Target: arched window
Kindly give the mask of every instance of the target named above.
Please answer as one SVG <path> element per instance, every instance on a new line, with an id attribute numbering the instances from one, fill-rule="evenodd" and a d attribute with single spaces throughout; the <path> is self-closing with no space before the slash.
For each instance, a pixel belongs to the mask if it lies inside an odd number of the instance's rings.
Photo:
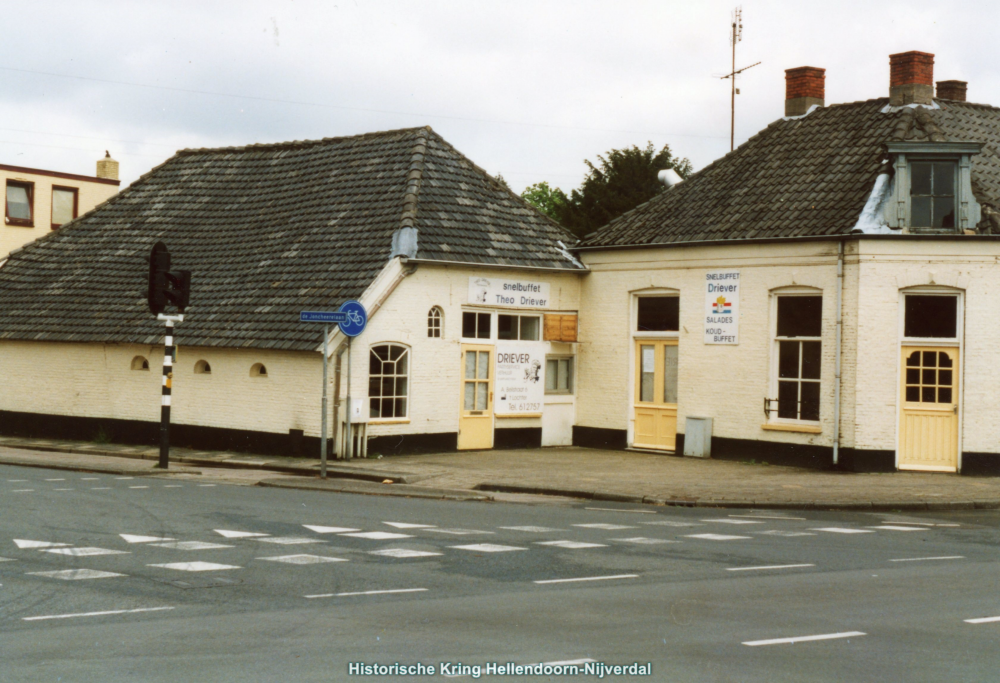
<path id="1" fill-rule="evenodd" d="M 372 347 L 370 352 L 369 383 L 370 419 L 399 419 L 407 417 L 409 348 L 394 344 L 383 344 Z"/>
<path id="2" fill-rule="evenodd" d="M 437 306 L 433 306 L 428 313 L 428 329 L 427 336 L 430 338 L 441 338 L 443 334 L 443 312 L 441 308 Z"/>
<path id="3" fill-rule="evenodd" d="M 204 360 L 200 360 L 195 363 L 194 370 L 195 374 L 211 374 L 212 370 L 210 364 Z"/>
<path id="4" fill-rule="evenodd" d="M 255 363 L 250 370 L 250 377 L 267 377 L 267 370 L 265 366 L 261 363 Z"/>
<path id="5" fill-rule="evenodd" d="M 149 363 L 147 359 L 142 356 L 137 356 L 132 359 L 131 366 L 131 370 L 144 371 L 149 371 Z"/>

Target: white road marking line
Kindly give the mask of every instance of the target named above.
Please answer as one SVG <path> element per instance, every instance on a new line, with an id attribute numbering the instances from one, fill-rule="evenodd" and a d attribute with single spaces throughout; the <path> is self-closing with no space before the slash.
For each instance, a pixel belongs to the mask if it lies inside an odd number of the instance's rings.
<path id="1" fill-rule="evenodd" d="M 56 491 L 72 491 L 75 489 L 71 488 L 57 488 L 52 490 Z"/>
<path id="2" fill-rule="evenodd" d="M 815 564 L 789 564 L 787 565 L 755 566 L 727 568 L 727 571 L 744 571 L 769 570 L 795 568 L 815 567 Z"/>
<path id="3" fill-rule="evenodd" d="M 196 486 L 203 487 L 214 487 L 217 485 L 215 484 L 200 484 Z"/>
<path id="4" fill-rule="evenodd" d="M 753 532 L 762 535 L 769 535 L 786 537 L 815 536 L 815 533 L 807 532 L 800 532 L 781 530 L 769 530 L 765 531 Z"/>
<path id="5" fill-rule="evenodd" d="M 730 514 L 729 517 L 736 518 L 759 519 L 787 520 L 798 521 L 805 521 L 807 518 L 792 517 L 773 515 L 752 515 Z"/>
<path id="6" fill-rule="evenodd" d="M 609 547 L 605 544 L 589 543 L 566 540 L 557 540 L 559 541 L 536 542 L 537 545 L 552 546 L 568 549 L 577 549 L 601 547 Z"/>
<path id="7" fill-rule="evenodd" d="M 309 599 L 335 597 L 341 597 L 367 595 L 389 594 L 404 593 L 423 592 L 429 590 L 426 588 L 412 588 L 410 589 L 403 589 L 381 590 L 353 592 L 307 595 L 303 597 Z"/>
<path id="8" fill-rule="evenodd" d="M 325 540 L 306 537 L 269 537 L 265 536 L 252 539 L 261 542 L 283 545 L 293 545 L 304 544 L 323 543 L 328 542 Z"/>
<path id="9" fill-rule="evenodd" d="M 976 624 L 1000 622 L 1000 616 L 991 617 L 970 619 L 963 620 L 965 623 Z"/>
<path id="10" fill-rule="evenodd" d="M 91 490 L 110 490 L 111 487 L 91 487 L 90 491 Z"/>
<path id="11" fill-rule="evenodd" d="M 942 560 L 965 559 L 965 556 L 938 556 L 934 557 L 905 558 L 895 559 L 890 559 L 889 562 L 900 562 L 921 561 Z"/>
<path id="12" fill-rule="evenodd" d="M 212 549 L 231 548 L 235 546 L 196 541 L 173 541 L 169 542 L 158 542 L 148 544 L 151 546 L 182 550 L 203 550 Z"/>
<path id="13" fill-rule="evenodd" d="M 435 528 L 429 528 L 425 531 L 455 535 L 464 535 L 487 534 L 492 535 L 496 532 L 489 531 L 466 529 L 457 529 Z"/>
<path id="14" fill-rule="evenodd" d="M 15 490 L 10 491 L 12 492 L 33 492 L 36 490 L 32 489 L 19 489 Z"/>
<path id="15" fill-rule="evenodd" d="M 506 527 L 497 527 L 501 529 L 520 531 L 534 533 L 541 533 L 561 531 L 561 529 L 537 526 L 508 526 Z"/>
<path id="16" fill-rule="evenodd" d="M 373 532 L 344 533 L 343 536 L 362 538 L 374 540 L 385 540 L 407 538 L 412 538 L 412 535 L 403 534 L 391 532 L 371 531 Z"/>
<path id="17" fill-rule="evenodd" d="M 164 485 L 163 488 L 178 488 L 182 487 L 182 485 Z"/>
<path id="18" fill-rule="evenodd" d="M 830 528 L 814 528 L 813 531 L 820 531 L 832 533 L 849 534 L 876 533 L 871 530 L 848 528 L 828 527 Z"/>
<path id="19" fill-rule="evenodd" d="M 454 546 L 450 546 L 451 548 L 471 551 L 492 553 L 524 550 L 528 548 L 493 544 L 471 544 L 473 545 Z"/>
<path id="20" fill-rule="evenodd" d="M 640 544 L 655 544 L 678 543 L 681 541 L 641 537 L 634 537 L 630 538 L 626 538 L 608 539 L 613 541 L 626 542 Z"/>
<path id="21" fill-rule="evenodd" d="M 621 575 L 615 575 L 591 577 L 584 577 L 563 579 L 541 580 L 534 581 L 535 584 L 550 584 L 576 582 L 585 582 L 594 581 L 613 580 L 633 578 L 637 578 L 640 576 L 636 574 L 623 574 Z"/>
<path id="22" fill-rule="evenodd" d="M 43 481 L 50 482 L 57 482 L 66 481 L 66 479 L 64 478 L 49 478 L 51 479 L 46 479 Z"/>
<path id="23" fill-rule="evenodd" d="M 214 532 L 221 535 L 226 538 L 241 538 L 264 537 L 269 536 L 269 534 L 256 532 L 241 531 L 235 530 L 215 529 Z"/>
<path id="24" fill-rule="evenodd" d="M 8 479 L 7 482 L 14 483 L 23 483 L 28 481 L 30 480 L 12 479 Z"/>
<path id="25" fill-rule="evenodd" d="M 129 480 L 134 479 L 134 477 L 126 476 L 121 476 L 119 477 L 115 477 L 116 480 Z"/>
<path id="26" fill-rule="evenodd" d="M 127 488 L 132 489 L 146 489 L 151 488 L 147 485 L 138 485 L 136 486 L 130 486 Z"/>
<path id="27" fill-rule="evenodd" d="M 51 553 L 76 557 L 121 554 L 129 554 L 129 551 L 123 551 L 99 548 L 97 547 L 84 547 L 80 548 L 54 548 L 40 549 L 40 552 Z"/>
<path id="28" fill-rule="evenodd" d="M 101 479 L 98 477 L 85 477 L 80 479 L 82 480 L 80 481 L 98 481 Z"/>
<path id="29" fill-rule="evenodd" d="M 15 561 L 13 558 L 0 557 L 0 562 L 4 562 Z"/>
<path id="30" fill-rule="evenodd" d="M 758 521 L 754 521 L 742 519 L 702 519 L 701 522 L 712 523 L 724 523 L 737 525 L 754 524 L 762 524 L 763 522 Z"/>
<path id="31" fill-rule="evenodd" d="M 650 521 L 648 522 L 640 522 L 641 524 L 662 526 L 679 527 L 699 526 L 704 524 L 699 523 L 670 521 Z"/>
<path id="32" fill-rule="evenodd" d="M 162 542 L 174 541 L 176 539 L 169 537 L 162 537 L 138 535 L 122 534 L 118 535 L 128 543 L 139 543 Z"/>
<path id="33" fill-rule="evenodd" d="M 28 617 L 23 617 L 22 620 L 27 621 L 47 620 L 112 615 L 125 614 L 171 610 L 176 609 L 173 607 L 157 607 L 153 608 L 141 608 L 122 610 L 113 610 L 83 613 L 79 613 Z"/>
<path id="34" fill-rule="evenodd" d="M 382 522 L 385 524 L 397 528 L 405 529 L 416 528 L 434 528 L 434 525 L 417 524 L 396 522 Z"/>
<path id="35" fill-rule="evenodd" d="M 706 533 L 708 534 L 702 534 L 688 535 L 685 537 L 709 540 L 720 541 L 735 540 L 750 539 L 753 537 L 745 536 L 727 535 Z"/>
<path id="36" fill-rule="evenodd" d="M 361 531 L 360 529 L 352 528 L 328 526 L 302 525 L 306 528 L 317 533 L 323 534 L 328 533 L 344 533 Z"/>
<path id="37" fill-rule="evenodd" d="M 344 562 L 349 561 L 346 559 L 304 554 L 291 555 L 268 557 L 259 557 L 254 559 L 260 560 L 271 561 L 300 565 L 339 562 Z"/>
<path id="38" fill-rule="evenodd" d="M 55 543 L 39 541 L 19 539 L 12 539 L 19 549 L 26 549 L 57 547 L 66 547 L 72 545 L 67 543 Z"/>
<path id="39" fill-rule="evenodd" d="M 586 507 L 587 510 L 605 511 L 624 512 L 629 513 L 652 514 L 657 514 L 656 511 L 612 508 L 592 507 Z"/>
<path id="40" fill-rule="evenodd" d="M 915 521 L 885 520 L 884 519 L 883 524 L 892 524 L 911 525 L 931 527 L 960 527 L 961 525 L 957 523 L 931 523 Z"/>
<path id="41" fill-rule="evenodd" d="M 439 556 L 443 555 L 443 553 L 397 548 L 395 549 L 389 549 L 374 551 L 370 551 L 369 554 L 397 558 L 409 558 L 418 557 Z"/>
<path id="42" fill-rule="evenodd" d="M 194 572 L 239 569 L 243 567 L 229 565 L 212 563 L 200 561 L 192 562 L 170 563 L 162 564 L 150 564 L 146 566 L 165 568 L 174 570 Z"/>
<path id="43" fill-rule="evenodd" d="M 929 530 L 925 527 L 911 526 L 889 525 L 881 525 L 879 526 L 873 526 L 868 528 L 875 529 L 889 530 L 906 531 L 922 531 Z"/>
<path id="44" fill-rule="evenodd" d="M 88 569 L 71 569 L 69 570 L 38 572 L 30 572 L 29 575 L 43 576 L 63 580 L 71 580 L 94 579 L 127 576 L 124 574 Z"/>
<path id="45" fill-rule="evenodd" d="M 591 523 L 587 524 L 573 524 L 572 526 L 583 528 L 599 529 L 606 530 L 613 530 L 634 529 L 638 527 L 603 523 Z"/>
<path id="46" fill-rule="evenodd" d="M 779 644 L 791 644 L 803 642 L 837 639 L 865 636 L 866 633 L 857 631 L 797 637 L 742 642 L 744 646 L 759 646 Z"/>

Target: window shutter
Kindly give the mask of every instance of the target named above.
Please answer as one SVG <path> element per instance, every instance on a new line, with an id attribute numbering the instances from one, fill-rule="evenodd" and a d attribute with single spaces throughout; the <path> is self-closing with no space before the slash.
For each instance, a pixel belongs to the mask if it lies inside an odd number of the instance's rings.
<path id="1" fill-rule="evenodd" d="M 577 342 L 577 332 L 578 316 L 574 314 L 546 314 L 544 317 L 544 338 L 546 341 L 569 342 Z"/>

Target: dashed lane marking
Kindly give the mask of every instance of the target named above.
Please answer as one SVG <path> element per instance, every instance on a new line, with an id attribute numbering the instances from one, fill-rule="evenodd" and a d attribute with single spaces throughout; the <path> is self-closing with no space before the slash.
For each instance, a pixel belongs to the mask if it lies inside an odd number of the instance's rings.
<path id="1" fill-rule="evenodd" d="M 709 533 L 705 534 L 686 535 L 687 538 L 694 538 L 707 540 L 720 541 L 737 540 L 750 539 L 753 537 L 747 536 L 728 535 L 720 534 L 714 534 Z"/>
<path id="2" fill-rule="evenodd" d="M 130 486 L 127 488 L 132 489 L 146 489 L 150 488 L 149 486 L 145 485 L 139 485 L 135 486 Z"/>
<path id="3" fill-rule="evenodd" d="M 192 562 L 171 563 L 161 564 L 151 564 L 146 566 L 164 568 L 173 570 L 194 572 L 227 570 L 234 569 L 240 569 L 243 567 L 229 565 L 198 561 Z"/>
<path id="4" fill-rule="evenodd" d="M 872 530 L 848 528 L 828 527 L 830 528 L 816 528 L 811 530 L 816 531 L 820 531 L 832 533 L 849 534 L 876 533 Z"/>
<path id="5" fill-rule="evenodd" d="M 761 524 L 765 522 L 742 519 L 702 519 L 701 522 L 712 523 L 723 523 L 736 525 L 757 524 Z"/>
<path id="6" fill-rule="evenodd" d="M 214 532 L 221 535 L 226 538 L 245 538 L 264 537 L 269 536 L 269 534 L 256 532 L 241 531 L 235 530 L 215 529 Z"/>
<path id="7" fill-rule="evenodd" d="M 49 479 L 44 479 L 44 481 L 49 482 L 57 482 L 66 481 L 66 479 L 64 478 L 47 478 Z"/>
<path id="8" fill-rule="evenodd" d="M 30 575 L 42 576 L 62 580 L 75 580 L 94 579 L 127 576 L 124 574 L 88 569 L 70 569 L 69 570 L 38 572 L 29 572 Z"/>
<path id="9" fill-rule="evenodd" d="M 682 527 L 701 526 L 701 523 L 672 521 L 651 521 L 647 522 L 640 522 L 640 524 L 661 526 Z"/>
<path id="10" fill-rule="evenodd" d="M 0 562 L 4 562 L 15 561 L 13 558 L 0 557 Z"/>
<path id="11" fill-rule="evenodd" d="M 162 542 L 150 543 L 149 545 L 157 547 L 161 547 L 180 550 L 201 550 L 214 549 L 231 548 L 235 546 L 196 541 L 172 541 L 168 542 Z"/>
<path id="12" fill-rule="evenodd" d="M 71 488 L 57 488 L 52 490 L 56 491 L 72 491 L 75 489 Z"/>
<path id="13" fill-rule="evenodd" d="M 868 527 L 874 529 L 900 531 L 925 531 L 930 529 L 925 527 L 913 526 L 889 525 L 882 525 L 878 526 Z"/>
<path id="14" fill-rule="evenodd" d="M 966 559 L 965 556 L 938 556 L 934 557 L 903 558 L 895 559 L 890 559 L 889 562 L 900 562 L 923 561 L 949 560 Z"/>
<path id="15" fill-rule="evenodd" d="M 793 644 L 803 642 L 837 639 L 841 639 L 865 636 L 867 633 L 856 631 L 847 632 L 796 637 L 743 642 L 742 644 L 746 646 L 761 646 L 781 644 Z"/>
<path id="16" fill-rule="evenodd" d="M 963 620 L 966 623 L 974 624 L 978 624 L 1000 622 L 1000 616 L 993 616 L 995 617 L 990 617 L 969 619 Z"/>
<path id="17" fill-rule="evenodd" d="M 88 617 L 150 612 L 172 610 L 176 608 L 167 606 L 169 607 L 140 608 L 121 610 L 112 610 L 82 613 L 78 613 L 55 615 L 50 615 L 27 617 L 23 617 L 22 620 L 27 621 L 32 621 Z"/>
<path id="18" fill-rule="evenodd" d="M 395 589 L 351 592 L 309 595 L 303 596 L 308 599 L 321 598 L 371 595 L 388 594 L 406 593 L 423 592 L 429 590 L 426 588 L 410 588 L 408 589 Z"/>
<path id="19" fill-rule="evenodd" d="M 40 549 L 40 552 L 50 553 L 76 557 L 122 554 L 129 554 L 128 551 L 123 551 L 93 547 L 83 547 L 81 548 L 52 548 Z"/>
<path id="20" fill-rule="evenodd" d="M 806 521 L 806 518 L 792 517 L 773 515 L 752 515 L 730 514 L 729 517 L 736 518 L 759 519 L 783 520 L 798 521 Z"/>
<path id="21" fill-rule="evenodd" d="M 534 581 L 535 584 L 555 584 L 560 583 L 583 582 L 638 578 L 639 574 L 622 574 L 620 575 L 597 576 L 589 577 L 582 577 L 561 579 L 539 580 Z"/>
<path id="22" fill-rule="evenodd" d="M 497 527 L 501 529 L 520 531 L 532 533 L 544 533 L 548 532 L 563 531 L 560 529 L 538 526 L 509 526 L 505 527 Z"/>
<path id="23" fill-rule="evenodd" d="M 81 478 L 81 481 L 98 481 L 101 479 L 98 477 L 85 477 Z"/>
<path id="24" fill-rule="evenodd" d="M 7 482 L 14 483 L 23 483 L 28 481 L 30 480 L 14 479 L 8 479 Z"/>
<path id="25" fill-rule="evenodd" d="M 170 537 L 163 537 L 139 535 L 119 534 L 120 537 L 130 544 L 135 543 L 167 542 L 177 540 Z"/>
<path id="26" fill-rule="evenodd" d="M 161 488 L 179 488 L 184 487 L 181 485 L 165 485 Z"/>
<path id="27" fill-rule="evenodd" d="M 642 537 L 633 537 L 631 538 L 626 538 L 608 539 L 613 541 L 630 543 L 651 545 L 656 544 L 678 543 L 681 541 L 661 539 Z"/>
<path id="28" fill-rule="evenodd" d="M 292 555 L 269 557 L 259 557 L 254 559 L 260 560 L 271 561 L 299 565 L 339 562 L 347 562 L 347 559 L 338 558 L 305 554 L 297 554 Z"/>
<path id="29" fill-rule="evenodd" d="M 589 523 L 587 524 L 577 524 L 571 525 L 576 527 L 607 530 L 613 530 L 634 529 L 638 527 L 603 523 Z"/>
<path id="30" fill-rule="evenodd" d="M 19 489 L 15 490 L 10 491 L 12 492 L 33 492 L 36 490 L 32 489 Z"/>
<path id="31" fill-rule="evenodd" d="M 306 528 L 317 533 L 323 534 L 330 533 L 338 534 L 341 533 L 355 532 L 360 531 L 360 529 L 352 528 L 329 526 L 303 525 Z"/>
<path id="32" fill-rule="evenodd" d="M 56 543 L 40 541 L 20 539 L 12 539 L 19 549 L 51 548 L 52 547 L 66 547 L 72 545 L 67 543 Z"/>
<path id="33" fill-rule="evenodd" d="M 396 528 L 405 529 L 430 528 L 434 528 L 434 525 L 419 524 L 396 522 L 382 522 L 385 524 Z"/>
<path id="34" fill-rule="evenodd" d="M 457 546 L 450 546 L 451 548 L 479 552 L 495 553 L 525 550 L 528 548 L 494 544 L 477 544 Z"/>
<path id="35" fill-rule="evenodd" d="M 199 484 L 196 486 L 203 487 L 214 487 L 217 485 L 215 484 Z"/>
<path id="36" fill-rule="evenodd" d="M 454 535 L 466 535 L 487 534 L 492 535 L 496 533 L 492 531 L 488 531 L 468 529 L 457 529 L 435 528 L 429 528 L 425 531 Z"/>
<path id="37" fill-rule="evenodd" d="M 591 507 L 586 507 L 585 510 L 604 511 L 623 512 L 627 513 L 650 514 L 657 514 L 657 511 L 645 510 L 627 509 L 613 508 Z"/>
<path id="38" fill-rule="evenodd" d="M 340 535 L 344 536 L 369 539 L 374 540 L 388 540 L 406 538 L 412 538 L 412 535 L 389 532 L 373 531 L 370 532 L 345 533 Z"/>
<path id="39" fill-rule="evenodd" d="M 755 566 L 743 567 L 739 567 L 727 568 L 727 571 L 746 571 L 769 570 L 815 567 L 815 564 L 790 564 L 786 565 Z"/>
<path id="40" fill-rule="evenodd" d="M 134 479 L 134 477 L 128 476 L 121 476 L 119 477 L 115 477 L 116 480 L 130 480 Z"/>
<path id="41" fill-rule="evenodd" d="M 370 551 L 369 554 L 397 558 L 412 558 L 417 557 L 440 556 L 444 553 L 414 550 L 410 549 L 396 548 L 397 549 L 389 549 L 374 551 Z"/>
<path id="42" fill-rule="evenodd" d="M 91 487 L 90 491 L 91 490 L 109 490 L 112 488 L 110 487 Z"/>
<path id="43" fill-rule="evenodd" d="M 609 547 L 605 544 L 579 542 L 567 540 L 557 540 L 559 541 L 536 542 L 537 545 L 552 546 L 568 549 L 579 549 L 601 547 Z"/>
<path id="44" fill-rule="evenodd" d="M 261 542 L 282 545 L 294 545 L 320 543 L 326 543 L 326 540 L 306 537 L 270 537 L 266 536 L 252 539 Z"/>
<path id="45" fill-rule="evenodd" d="M 815 533 L 807 532 L 801 532 L 782 530 L 768 530 L 766 531 L 752 532 L 761 535 L 768 535 L 786 537 L 815 536 Z"/>

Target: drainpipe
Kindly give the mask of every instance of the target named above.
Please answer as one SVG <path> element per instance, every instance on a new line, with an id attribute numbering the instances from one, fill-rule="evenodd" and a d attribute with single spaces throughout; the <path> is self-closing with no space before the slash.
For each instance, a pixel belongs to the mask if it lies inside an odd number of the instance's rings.
<path id="1" fill-rule="evenodd" d="M 334 379 L 334 391 L 333 412 L 332 416 L 333 422 L 332 430 L 333 434 L 333 449 L 335 456 L 343 456 L 339 451 L 339 443 L 338 438 L 339 424 L 338 420 L 341 401 L 340 394 L 342 360 L 342 356 L 346 348 L 346 342 L 342 342 L 336 349 Z"/>
<path id="2" fill-rule="evenodd" d="M 833 445 L 833 464 L 836 468 L 839 462 L 841 397 L 841 370 L 842 328 L 843 269 L 844 259 L 844 240 L 839 240 L 838 245 L 837 276 L 836 305 L 836 334 L 835 379 L 834 422 Z"/>

